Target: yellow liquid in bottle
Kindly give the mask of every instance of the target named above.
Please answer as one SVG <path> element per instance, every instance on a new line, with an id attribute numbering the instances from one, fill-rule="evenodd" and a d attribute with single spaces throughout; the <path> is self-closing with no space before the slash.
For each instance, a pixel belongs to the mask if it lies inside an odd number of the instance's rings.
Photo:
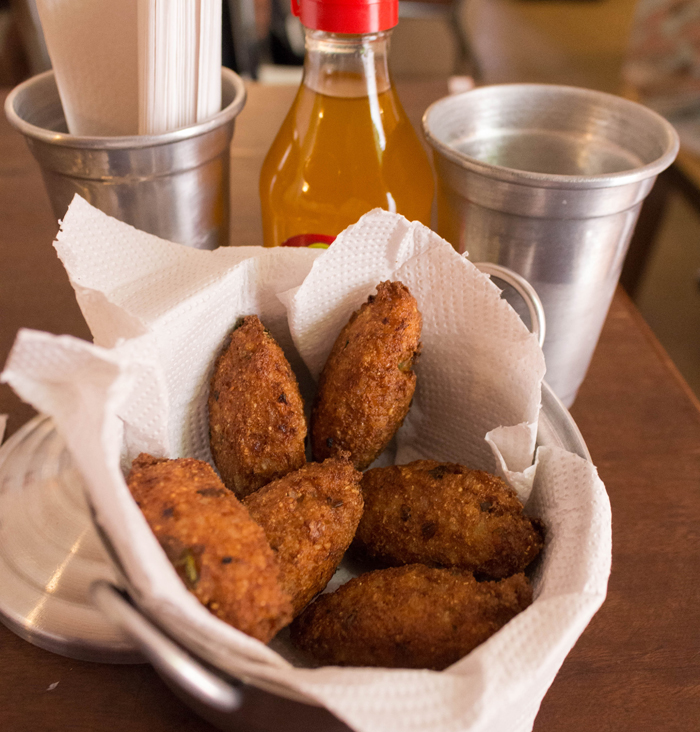
<path id="1" fill-rule="evenodd" d="M 378 207 L 430 225 L 431 209 L 434 188 L 432 171 L 426 154 L 392 87 L 373 96 L 347 97 L 322 94 L 302 84 L 293 105 L 267 155 L 261 172 L 260 188 L 265 246 L 277 246 L 296 236 L 304 234 L 335 236 L 367 212 Z"/>

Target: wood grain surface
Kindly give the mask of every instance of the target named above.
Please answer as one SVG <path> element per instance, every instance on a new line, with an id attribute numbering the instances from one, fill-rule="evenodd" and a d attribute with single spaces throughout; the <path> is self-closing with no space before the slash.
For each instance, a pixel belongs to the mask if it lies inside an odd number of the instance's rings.
<path id="1" fill-rule="evenodd" d="M 566 660 L 543 703 L 535 725 L 536 732 L 680 731 L 700 730 L 700 406 L 628 298 L 618 290 L 587 377 L 572 411 L 610 495 L 613 515 L 613 565 L 608 598 Z M 214 729 L 184 706 L 147 665 L 113 666 L 75 661 L 40 650 L 0 626 L 0 731 L 5 732 L 86 732 L 113 730 L 132 732 L 201 732 Z M 69 283 L 51 243 L 58 227 L 52 216 L 39 171 L 22 140 L 2 118 L 0 127 L 0 360 L 3 364 L 20 326 L 90 338 L 76 303 Z M 250 86 L 247 107 L 238 119 L 232 152 L 232 244 L 261 244 L 257 177 L 263 157 L 293 97 L 294 89 Z M 401 96 L 414 124 L 430 102 L 446 94 L 444 85 L 427 82 L 400 87 Z M 34 413 L 5 386 L 0 386 L 0 413 L 9 413 L 8 432 L 13 432 Z M 279 732 L 289 729 L 285 720 L 280 719 Z"/>

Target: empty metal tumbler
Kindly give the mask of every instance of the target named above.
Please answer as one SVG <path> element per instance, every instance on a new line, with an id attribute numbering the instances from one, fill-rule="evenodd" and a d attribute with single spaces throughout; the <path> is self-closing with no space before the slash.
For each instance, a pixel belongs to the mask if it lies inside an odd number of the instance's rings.
<path id="1" fill-rule="evenodd" d="M 35 76 L 15 88 L 6 99 L 5 110 L 9 122 L 24 135 L 30 149 L 40 166 L 56 219 L 62 218 L 76 193 L 104 212 L 139 229 L 169 240 L 198 248 L 209 249 L 228 244 L 230 181 L 230 148 L 235 118 L 244 106 L 246 94 L 243 82 L 232 70 L 222 68 L 222 110 L 208 120 L 164 134 L 120 137 L 87 137 L 68 134 L 53 71 Z"/>
<path id="2" fill-rule="evenodd" d="M 548 383 L 566 406 L 570 406 L 584 377 L 610 304 L 642 202 L 658 175 L 674 161 L 679 145 L 677 133 L 666 120 L 644 106 L 616 96 L 586 89 L 554 85 L 516 84 L 483 87 L 439 100 L 426 110 L 422 126 L 433 151 L 438 180 L 438 233 L 473 261 L 501 263 L 526 278 L 541 296 L 548 328 L 544 346 Z"/>

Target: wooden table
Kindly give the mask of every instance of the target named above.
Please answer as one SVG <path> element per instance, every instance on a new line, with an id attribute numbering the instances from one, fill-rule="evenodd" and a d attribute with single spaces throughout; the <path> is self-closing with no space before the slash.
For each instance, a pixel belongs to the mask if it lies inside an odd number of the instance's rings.
<path id="1" fill-rule="evenodd" d="M 681 147 L 677 157 L 673 164 L 659 175 L 652 190 L 645 200 L 643 205 L 620 278 L 620 282 L 631 297 L 635 297 L 653 253 L 664 218 L 671 199 L 671 194 L 675 192 L 682 194 L 687 202 L 700 214 L 700 156 L 691 151 Z"/>
<path id="2" fill-rule="evenodd" d="M 700 406 L 626 295 L 618 291 L 588 375 L 572 410 L 610 495 L 613 514 L 613 565 L 607 600 L 571 652 L 543 702 L 535 727 L 536 732 L 689 731 L 700 727 Z M 112 666 L 73 661 L 33 647 L 0 625 L 0 729 L 4 732 L 46 731 L 201 732 L 214 729 L 196 717 L 171 694 L 149 666 Z M 56 229 L 38 169 L 19 135 L 13 132 L 2 118 L 0 128 L 0 364 L 4 362 L 18 327 L 27 327 L 90 338 L 66 276 L 51 245 Z M 253 86 L 238 122 L 232 152 L 233 244 L 260 243 L 260 217 L 257 199 L 257 174 L 264 154 L 293 96 L 294 89 Z M 401 87 L 402 99 L 415 123 L 429 102 L 445 94 L 443 84 L 425 83 Z M 0 413 L 9 413 L 8 433 L 12 433 L 33 414 L 6 386 L 0 386 Z"/>

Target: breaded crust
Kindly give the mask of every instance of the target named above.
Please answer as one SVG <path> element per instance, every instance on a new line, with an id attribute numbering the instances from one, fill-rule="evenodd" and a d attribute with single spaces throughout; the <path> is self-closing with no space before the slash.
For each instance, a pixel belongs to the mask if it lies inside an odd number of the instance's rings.
<path id="1" fill-rule="evenodd" d="M 479 576 L 497 579 L 523 571 L 538 555 L 543 545 L 543 528 L 541 522 L 523 515 L 523 506 L 512 489 L 502 480 L 483 471 L 475 471 L 461 465 L 425 460 L 402 465 L 370 470 L 363 475 L 362 486 L 365 508 L 356 536 L 354 547 L 368 556 L 388 565 L 398 565 L 418 562 L 435 566 L 458 567 L 472 571 Z"/>
<path id="2" fill-rule="evenodd" d="M 242 631 L 264 642 L 268 641 L 292 619 L 290 598 L 282 589 L 279 582 L 279 567 L 262 529 L 251 519 L 247 510 L 223 484 L 208 463 L 192 459 L 157 459 L 144 453 L 134 460 L 127 482 L 132 494 L 157 538 L 187 587 L 213 614 Z"/>
<path id="3" fill-rule="evenodd" d="M 387 445 L 407 414 L 415 390 L 416 376 L 412 368 L 419 351 L 422 320 L 415 299 L 401 282 L 383 282 L 378 285 L 376 296 L 372 296 L 351 317 L 334 344 L 320 377 L 311 419 L 312 450 L 315 459 L 320 461 L 343 450 L 350 451 L 355 468 L 362 470 L 371 464 Z"/>
<path id="4" fill-rule="evenodd" d="M 311 463 L 262 488 L 244 501 L 253 519 L 262 526 L 272 549 L 276 551 L 281 572 L 280 579 L 283 588 L 291 597 L 295 616 L 327 585 L 353 538 L 362 513 L 363 502 L 359 484 L 362 476 L 346 458 L 328 458 L 322 464 Z"/>
<path id="5" fill-rule="evenodd" d="M 374 571 L 351 580 L 334 593 L 320 596 L 291 624 L 291 639 L 298 647 L 322 664 L 403 668 L 423 668 L 441 670 L 454 663 L 487 639 L 532 602 L 532 591 L 523 573 L 497 582 L 477 582 L 470 573 L 457 570 L 431 568 L 419 564 Z"/>
<path id="6" fill-rule="evenodd" d="M 230 342 L 217 360 L 211 381 L 208 404 L 209 410 L 210 443 L 213 459 L 226 486 L 240 497 L 248 495 L 267 483 L 303 466 L 305 462 L 305 439 L 307 431 L 298 383 L 282 350 L 266 330 L 256 315 L 244 317 L 240 325 L 230 334 Z"/>

